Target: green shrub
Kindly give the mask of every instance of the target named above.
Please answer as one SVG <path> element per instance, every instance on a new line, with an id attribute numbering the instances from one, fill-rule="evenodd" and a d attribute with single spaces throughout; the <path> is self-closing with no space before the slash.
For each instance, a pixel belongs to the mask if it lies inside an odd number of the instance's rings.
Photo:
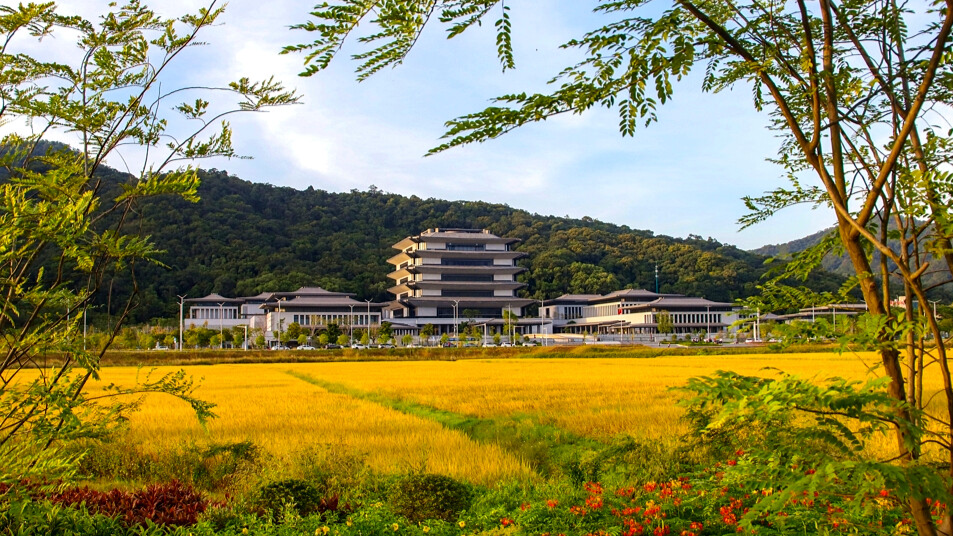
<path id="1" fill-rule="evenodd" d="M 257 499 L 255 505 L 276 520 L 280 516 L 287 506 L 291 506 L 298 515 L 305 516 L 317 511 L 321 502 L 320 494 L 315 486 L 305 481 L 298 479 L 288 479 L 270 483 L 259 489 L 257 493 Z"/>
<path id="2" fill-rule="evenodd" d="M 10 503 L 0 502 L 0 534 L 37 535 L 52 535 L 56 534 L 94 536 L 118 536 L 127 534 L 127 530 L 119 519 L 91 513 L 83 508 L 71 508 L 55 505 L 45 501 L 35 501 L 27 500 Z"/>
<path id="3" fill-rule="evenodd" d="M 472 491 L 470 487 L 447 476 L 430 474 L 418 474 L 402 478 L 391 490 L 389 502 L 394 512 L 405 517 L 412 522 L 419 522 L 430 519 L 442 520 L 450 522 L 455 521 L 460 512 L 469 507 L 472 497 Z"/>

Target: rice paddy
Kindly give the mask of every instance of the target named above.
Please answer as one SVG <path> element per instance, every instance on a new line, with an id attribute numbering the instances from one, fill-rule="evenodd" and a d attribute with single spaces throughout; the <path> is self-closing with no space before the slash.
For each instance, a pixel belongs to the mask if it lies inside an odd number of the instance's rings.
<path id="1" fill-rule="evenodd" d="M 451 361 L 235 364 L 185 367 L 188 373 L 204 379 L 196 396 L 217 404 L 215 418 L 205 431 L 197 424 L 186 405 L 161 396 L 149 396 L 139 413 L 133 415 L 124 443 L 157 456 L 189 444 L 250 441 L 267 453 L 272 472 L 289 473 L 310 452 L 323 448 L 346 452 L 376 473 L 434 472 L 480 484 L 537 478 L 528 463 L 493 442 L 472 440 L 460 431 L 448 429 L 427 418 L 406 413 L 354 396 L 332 392 L 304 380 L 309 378 L 392 400 L 404 401 L 468 417 L 491 419 L 525 416 L 538 423 L 598 441 L 624 436 L 663 442 L 684 433 L 677 393 L 669 388 L 686 384 L 688 378 L 723 370 L 768 376 L 767 366 L 804 377 L 822 379 L 836 376 L 863 379 L 876 362 L 875 354 L 765 354 L 725 356 L 666 357 L 650 359 L 600 358 L 459 360 Z M 120 384 L 134 382 L 136 368 L 105 368 L 104 379 Z"/>

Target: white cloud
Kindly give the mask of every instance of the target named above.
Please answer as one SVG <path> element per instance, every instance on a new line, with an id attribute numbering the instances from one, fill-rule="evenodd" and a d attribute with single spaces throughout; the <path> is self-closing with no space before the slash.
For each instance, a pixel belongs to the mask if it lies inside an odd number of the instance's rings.
<path id="1" fill-rule="evenodd" d="M 375 185 L 386 191 L 424 197 L 500 202 L 539 213 L 590 217 L 670 235 L 700 234 L 749 247 L 796 238 L 826 225 L 820 213 L 795 210 L 790 215 L 739 234 L 735 222 L 742 213 L 741 195 L 757 194 L 780 185 L 779 170 L 763 161 L 775 153 L 776 141 L 764 128 L 766 117 L 753 113 L 747 88 L 716 95 L 703 95 L 694 76 L 679 85 L 674 101 L 659 108 L 659 123 L 637 131 L 633 138 L 622 138 L 617 131 L 618 118 L 612 110 L 596 109 L 582 116 L 564 115 L 479 145 L 457 148 L 427 159 L 421 156 L 439 142 L 444 120 L 485 107 L 491 98 L 505 92 L 546 90 L 544 82 L 574 59 L 573 52 L 561 52 L 554 47 L 600 23 L 601 16 L 588 12 L 588 4 L 546 0 L 530 0 L 512 5 L 517 71 L 502 73 L 495 55 L 495 33 L 491 23 L 447 42 L 441 27 L 431 28 L 401 67 L 383 71 L 363 84 L 354 81 L 354 64 L 346 57 L 357 48 L 351 42 L 328 71 L 309 78 L 300 78 L 302 55 L 278 56 L 281 46 L 313 38 L 305 32 L 291 32 L 287 26 L 306 19 L 307 5 L 291 1 L 231 0 L 220 22 L 201 36 L 210 45 L 191 50 L 173 74 L 184 83 L 220 84 L 243 75 L 258 79 L 274 75 L 302 93 L 305 104 L 262 113 L 231 117 L 238 152 L 255 156 L 255 160 L 207 161 L 200 165 L 224 169 L 244 179 L 302 188 L 312 186 L 338 192 Z M 169 0 L 157 5 L 166 16 L 193 10 L 206 3 L 196 0 Z M 73 0 L 68 7 L 87 14 L 104 7 L 102 2 Z M 74 43 L 57 39 L 55 51 Z"/>

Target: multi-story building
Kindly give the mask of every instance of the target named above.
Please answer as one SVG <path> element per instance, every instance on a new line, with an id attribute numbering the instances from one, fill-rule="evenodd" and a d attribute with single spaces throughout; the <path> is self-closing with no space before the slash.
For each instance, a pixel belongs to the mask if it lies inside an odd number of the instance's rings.
<path id="1" fill-rule="evenodd" d="M 333 323 L 346 333 L 356 330 L 376 329 L 382 322 L 382 309 L 387 304 L 353 300 L 354 294 L 329 291 L 319 287 L 303 287 L 291 292 L 265 292 L 256 296 L 233 298 L 227 298 L 215 293 L 204 297 L 183 300 L 190 305 L 182 328 L 204 325 L 213 329 L 217 328 L 228 329 L 234 326 L 246 326 L 250 329 L 256 329 L 263 333 L 269 346 L 278 344 L 281 333 L 292 323 L 297 323 L 307 332 L 318 332 Z"/>
<path id="2" fill-rule="evenodd" d="M 552 321 L 554 333 L 586 333 L 612 335 L 627 340 L 653 340 L 659 333 L 659 317 L 664 314 L 669 316 L 673 333 L 679 334 L 704 332 L 710 335 L 725 331 L 736 318 L 734 304 L 675 294 L 660 294 L 640 289 L 625 289 L 605 295 L 564 295 L 552 300 L 545 301 L 542 308 L 543 319 Z"/>
<path id="3" fill-rule="evenodd" d="M 280 334 L 292 323 L 297 323 L 307 332 L 315 332 L 326 328 L 331 324 L 337 324 L 343 331 L 374 329 L 381 324 L 382 309 L 386 304 L 355 300 L 352 293 L 331 292 L 320 287 L 302 287 L 292 292 L 279 292 L 269 293 L 259 307 L 265 313 L 264 326 L 264 334 L 267 341 L 276 341 L 280 339 Z"/>
<path id="4" fill-rule="evenodd" d="M 467 319 L 489 326 L 503 325 L 504 312 L 509 311 L 518 316 L 522 316 L 523 308 L 533 301 L 516 297 L 516 291 L 526 285 L 516 281 L 516 275 L 524 271 L 515 261 L 526 255 L 511 248 L 519 239 L 499 237 L 484 229 L 435 228 L 406 238 L 393 246 L 399 252 L 387 261 L 396 268 L 387 276 L 396 283 L 389 290 L 395 297 L 386 310 L 387 316 L 395 322 L 418 328 L 426 324 L 434 325 L 436 334 L 454 332 L 454 324 Z"/>
<path id="5" fill-rule="evenodd" d="M 234 326 L 248 323 L 241 311 L 245 299 L 239 298 L 228 298 L 214 293 L 204 297 L 185 299 L 182 304 L 189 304 L 188 312 L 185 316 L 183 323 L 186 329 L 193 326 L 205 326 L 211 328 L 218 328 L 229 329 Z"/>

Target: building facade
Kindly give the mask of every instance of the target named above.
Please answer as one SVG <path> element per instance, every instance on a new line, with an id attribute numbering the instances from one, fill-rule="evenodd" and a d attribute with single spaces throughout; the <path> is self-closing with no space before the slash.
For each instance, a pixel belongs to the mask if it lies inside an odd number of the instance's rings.
<path id="1" fill-rule="evenodd" d="M 435 228 L 406 238 L 393 246 L 399 252 L 387 260 L 395 269 L 387 276 L 395 282 L 388 290 L 395 298 L 386 309 L 386 316 L 396 324 L 417 328 L 432 323 L 437 333 L 454 333 L 454 327 L 464 320 L 491 326 L 503 325 L 504 314 L 508 311 L 517 316 L 522 316 L 524 307 L 533 301 L 516 297 L 516 291 L 526 285 L 516 280 L 516 275 L 526 270 L 515 263 L 526 254 L 512 249 L 519 239 L 499 237 L 484 229 Z"/>
<path id="2" fill-rule="evenodd" d="M 283 331 L 292 323 L 298 323 L 306 333 L 316 333 L 335 323 L 343 333 L 349 334 L 356 330 L 373 330 L 380 327 L 385 303 L 354 300 L 354 294 L 328 291 L 320 287 L 302 287 L 292 292 L 267 292 L 248 297 L 228 298 L 215 294 L 204 297 L 184 300 L 190 306 L 183 320 L 184 330 L 194 326 L 205 326 L 209 328 L 229 329 L 234 326 L 246 326 L 263 334 L 268 346 L 278 345 Z"/>
<path id="3" fill-rule="evenodd" d="M 706 333 L 707 338 L 728 331 L 729 326 L 737 319 L 737 307 L 730 303 L 716 302 L 702 298 L 673 294 L 660 294 L 640 289 L 625 289 L 605 295 L 564 295 L 552 300 L 546 300 L 541 308 L 543 321 L 551 321 L 554 334 L 588 334 L 609 336 L 618 340 L 635 342 L 656 340 L 659 336 L 659 323 L 661 315 L 667 315 L 674 334 Z"/>

